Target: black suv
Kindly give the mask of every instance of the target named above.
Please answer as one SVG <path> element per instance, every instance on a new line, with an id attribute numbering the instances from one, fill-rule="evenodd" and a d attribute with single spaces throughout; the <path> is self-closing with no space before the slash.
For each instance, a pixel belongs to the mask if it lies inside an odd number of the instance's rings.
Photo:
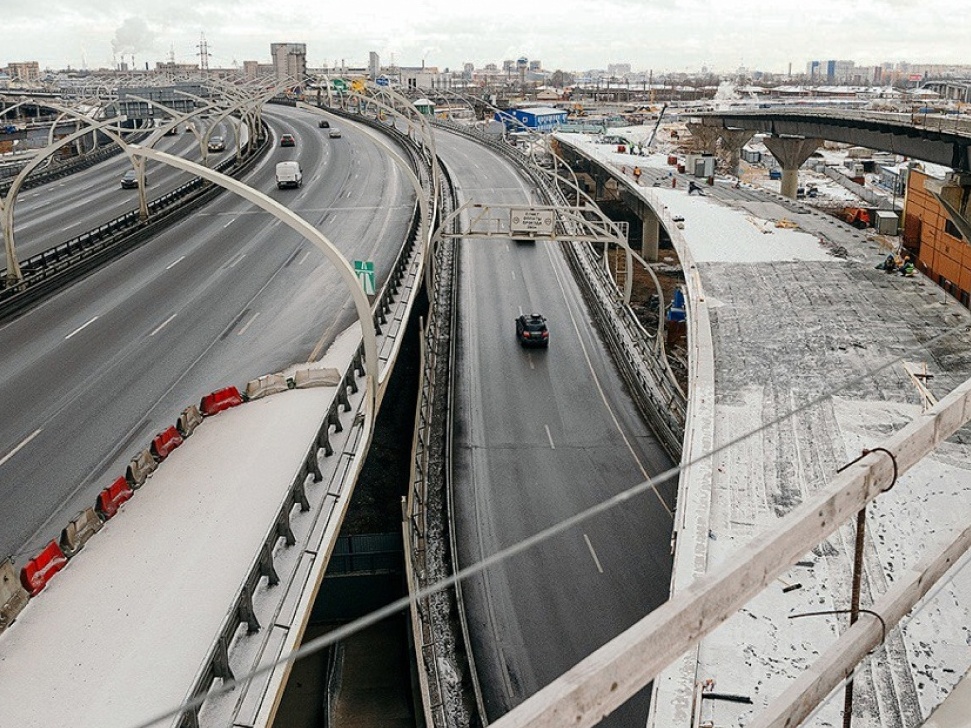
<path id="1" fill-rule="evenodd" d="M 516 336 L 521 346 L 525 347 L 530 346 L 547 348 L 549 343 L 549 331 L 544 317 L 538 313 L 520 315 L 516 319 Z"/>
<path id="2" fill-rule="evenodd" d="M 321 119 L 318 123 L 318 127 L 321 128 L 325 129 L 330 128 L 330 126 L 329 121 Z"/>
<path id="3" fill-rule="evenodd" d="M 121 188 L 126 189 L 137 189 L 139 185 L 138 182 L 138 177 L 135 170 L 127 170 L 121 179 Z M 147 186 L 147 176 L 144 180 Z"/>

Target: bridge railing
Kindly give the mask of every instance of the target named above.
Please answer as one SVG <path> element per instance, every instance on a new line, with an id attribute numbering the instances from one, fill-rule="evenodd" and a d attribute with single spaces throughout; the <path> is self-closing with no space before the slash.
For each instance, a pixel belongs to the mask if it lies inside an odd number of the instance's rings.
<path id="1" fill-rule="evenodd" d="M 370 438 L 362 429 L 364 399 L 356 380 L 364 375 L 364 349 L 362 341 L 343 375 L 335 397 L 316 437 L 309 446 L 306 459 L 295 475 L 289 497 L 268 533 L 264 547 L 252 562 L 249 576 L 239 591 L 236 608 L 229 610 L 219 637 L 213 643 L 206 669 L 198 676 L 192 695 L 204 694 L 228 662 L 227 644 L 231 646 L 240 627 L 247 625 L 247 634 L 253 634 L 249 607 L 256 589 L 265 590 L 278 582 L 273 566 L 273 549 L 282 537 L 288 547 L 294 543 L 289 526 L 290 513 L 295 506 L 323 508 L 322 500 L 307 504 L 305 484 L 310 475 L 319 482 L 318 454 L 328 458 L 336 454 L 339 462 L 332 467 L 337 471 L 322 499 L 341 497 L 345 511 L 351 487 L 360 472 L 352 467 L 352 461 Z M 420 240 L 420 213 L 417 203 L 410 228 L 386 281 L 372 306 L 373 320 L 379 340 L 379 355 L 389 369 L 395 363 L 402 342 L 404 327 L 382 330 L 390 315 L 398 321 L 408 320 L 424 261 L 424 241 Z M 266 716 L 274 699 L 273 694 L 282 688 L 287 667 L 283 665 L 245 687 L 252 695 L 234 702 L 233 716 L 254 725 L 258 716 Z M 307 574 L 293 570 L 285 579 L 283 601 L 313 602 L 308 596 Z M 287 641 L 263 639 L 258 658 L 260 662 L 274 661 L 288 652 Z M 383 129 L 402 143 L 417 169 L 424 167 L 423 155 L 397 131 Z M 322 525 L 314 531 L 314 553 L 329 554 L 329 544 L 319 540 L 326 535 Z M 342 415 L 349 418 L 350 429 L 341 448 L 332 446 L 332 434 L 343 432 Z M 198 725 L 199 711 L 188 711 L 183 716 L 179 728 L 194 728 Z M 339 523 L 326 527 L 336 535 Z M 419 174 L 427 180 L 427 169 Z M 214 710 L 224 718 L 217 705 Z"/>
<path id="2" fill-rule="evenodd" d="M 681 456 L 687 408 L 686 395 L 670 377 L 656 338 L 645 329 L 630 306 L 625 303 L 615 280 L 603 264 L 600 255 L 589 242 L 573 242 L 563 245 L 563 250 L 613 356 L 643 415 L 652 425 L 664 446 L 676 460 Z M 552 203 L 568 207 L 569 203 L 552 174 L 532 163 L 523 151 L 493 136 L 454 122 L 436 120 L 436 125 L 470 136 L 496 150 L 522 168 Z M 580 234 L 579 229 L 563 232 Z"/>

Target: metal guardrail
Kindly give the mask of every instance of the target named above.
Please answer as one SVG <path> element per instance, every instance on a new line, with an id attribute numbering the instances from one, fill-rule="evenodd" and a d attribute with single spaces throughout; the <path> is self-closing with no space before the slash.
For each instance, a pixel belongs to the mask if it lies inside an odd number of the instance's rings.
<path id="1" fill-rule="evenodd" d="M 70 240 L 26 259 L 21 264 L 24 280 L 12 285 L 6 285 L 5 270 L 0 272 L 0 320 L 6 319 L 28 308 L 61 288 L 145 241 L 161 230 L 182 218 L 192 210 L 216 197 L 224 188 L 206 183 L 200 177 L 194 179 L 148 203 L 149 217 L 142 221 L 137 210 L 130 211 L 94 229 L 81 234 Z M 249 170 L 270 147 L 269 134 L 264 133 L 260 145 L 238 162 L 234 156 L 215 166 L 217 171 L 233 175 L 237 175 Z"/>
<path id="2" fill-rule="evenodd" d="M 216 678 L 233 679 L 229 664 L 229 648 L 239 628 L 245 624 L 249 635 L 261 629 L 253 610 L 253 595 L 265 576 L 267 586 L 274 586 L 280 581 L 273 564 L 273 550 L 282 537 L 288 547 L 294 544 L 289 518 L 293 508 L 299 504 L 302 511 L 309 509 L 305 488 L 307 479 L 312 475 L 315 483 L 323 478 L 317 461 L 319 450 L 326 457 L 346 455 L 332 448 L 330 437 L 331 427 L 335 433 L 344 431 L 339 412 L 348 412 L 352 410 L 349 394 L 358 394 L 357 378 L 365 376 L 363 340 L 337 386 L 337 393 L 320 428 L 292 482 L 289 495 L 279 512 L 259 554 L 253 559 L 248 577 L 238 592 L 235 605 L 228 613 L 219 634 L 215 639 L 204 669 L 200 673 L 191 692 L 195 696 L 206 693 Z M 403 278 L 408 274 L 419 251 L 420 210 L 416 204 L 411 226 L 387 279 L 371 309 L 377 335 L 382 336 L 381 324 L 387 324 L 387 316 L 400 292 Z M 198 709 L 184 712 L 178 724 L 179 728 L 199 728 Z M 410 145 L 405 147 L 420 169 L 420 153 Z M 354 473 L 346 469 L 340 478 L 356 477 Z"/>
<path id="3" fill-rule="evenodd" d="M 42 171 L 37 171 L 26 178 L 21 189 L 25 190 L 34 188 L 83 170 L 121 153 L 121 149 L 117 144 L 112 142 L 95 150 L 77 156 L 59 163 L 54 163 Z M 0 195 L 6 194 L 12 183 L 12 179 L 20 173 L 22 166 L 8 166 L 0 169 Z"/>
<path id="4" fill-rule="evenodd" d="M 439 245 L 435 253 L 435 281 L 429 295 L 428 321 L 422 333 L 419 395 L 413 444 L 413 465 L 406 512 L 406 555 L 409 559 L 415 587 L 424 591 L 452 569 L 445 549 L 448 515 L 446 487 L 449 465 L 450 428 L 447 415 L 449 410 L 455 295 L 454 281 L 457 258 L 454 245 Z M 421 658 L 420 677 L 425 720 L 429 728 L 458 728 L 476 724 L 466 712 L 463 684 L 445 680 L 440 667 L 442 661 L 455 662 L 457 649 L 467 641 L 455 633 L 451 619 L 458 596 L 447 590 L 422 597 L 412 603 L 413 630 L 417 650 Z M 447 216 L 455 207 L 454 188 L 447 170 L 443 167 L 442 186 L 442 217 Z"/>

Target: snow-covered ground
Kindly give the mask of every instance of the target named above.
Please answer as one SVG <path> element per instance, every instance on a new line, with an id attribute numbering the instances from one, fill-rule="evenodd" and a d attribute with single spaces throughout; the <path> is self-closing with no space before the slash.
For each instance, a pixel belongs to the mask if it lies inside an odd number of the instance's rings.
<path id="1" fill-rule="evenodd" d="M 678 534 L 678 546 L 690 553 L 678 562 L 693 572 L 674 575 L 679 586 L 714 569 L 832 478 L 839 467 L 905 425 L 924 405 L 921 390 L 904 367 L 904 361 L 926 363 L 931 393 L 940 398 L 971 375 L 971 314 L 928 281 L 887 275 L 874 269 L 884 254 L 876 238 L 768 194 L 754 200 L 750 188 L 719 182 L 702 197 L 686 195 L 686 177 L 673 176 L 679 187 L 638 185 L 630 174 L 633 158 L 578 135 L 569 135 L 588 154 L 620 169 L 631 188 L 681 222 L 682 255 L 697 264 L 697 289 L 710 313 L 714 360 L 714 401 L 696 403 L 694 427 L 710 427 L 708 447 L 717 448 L 761 427 L 760 433 L 714 457 L 706 478 L 686 484 L 680 509 L 694 509 L 690 519 L 705 526 Z M 845 627 L 845 617 L 788 618 L 793 614 L 849 607 L 854 526 L 847 523 L 778 581 L 702 642 L 700 648 L 659 678 L 654 727 L 687 728 L 691 723 L 691 692 L 695 684 L 712 679 L 715 691 L 752 698 L 753 704 L 704 700 L 700 719 L 716 726 L 745 726 L 831 643 Z M 971 569 L 957 567 L 862 666 L 856 678 L 854 727 L 915 727 L 944 697 L 971 666 Z M 863 605 L 871 603 L 932 544 L 971 521 L 971 435 L 949 440 L 868 508 Z M 838 689 L 806 725 L 832 726 L 841 724 L 842 691 Z M 650 172 L 654 179 L 667 180 L 670 168 L 665 160 Z M 635 162 L 645 169 L 660 157 Z M 779 219 L 798 227 L 777 229 Z M 793 418 L 786 415 L 798 407 L 807 407 Z M 691 451 L 686 460 L 705 454 Z"/>

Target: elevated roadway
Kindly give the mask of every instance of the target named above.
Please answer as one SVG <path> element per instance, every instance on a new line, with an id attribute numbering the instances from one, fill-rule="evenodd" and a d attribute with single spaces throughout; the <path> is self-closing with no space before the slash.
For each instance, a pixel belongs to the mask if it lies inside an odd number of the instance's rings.
<path id="1" fill-rule="evenodd" d="M 91 230 L 138 207 L 138 189 L 121 189 L 121 177 L 132 165 L 122 152 L 101 163 L 42 186 L 21 191 L 15 209 L 15 231 L 18 257 L 22 260 L 63 243 L 86 231 Z M 148 200 L 158 198 L 190 180 L 191 176 L 173 168 L 150 163 L 146 165 Z M 155 148 L 197 162 L 203 161 L 197 140 L 192 133 L 182 133 L 177 136 L 162 136 Z M 236 152 L 233 133 L 228 122 L 220 126 L 228 145 L 226 151 L 209 153 L 210 167 Z M 0 267 L 6 267 L 6 254 L 4 250 L 0 255 Z"/>
<path id="2" fill-rule="evenodd" d="M 458 567 L 468 566 L 671 466 L 670 459 L 642 420 L 595 331 L 581 295 L 558 247 L 551 244 L 517 244 L 510 240 L 468 240 L 461 243 L 454 402 L 452 475 Z M 674 486 L 669 483 L 618 511 L 592 521 L 464 582 L 463 591 L 472 651 L 488 718 L 496 719 L 666 599 L 671 569 L 670 547 Z M 436 131 L 437 149 L 455 181 L 461 201 L 524 205 L 536 199 L 531 185 L 510 161 L 467 138 Z M 522 313 L 540 312 L 548 318 L 551 334 L 549 349 L 522 350 L 515 339 L 514 318 Z M 603 725 L 620 726 L 644 725 L 649 695 L 644 691 Z"/>
<path id="3" fill-rule="evenodd" d="M 962 172 L 971 172 L 971 120 L 935 115 L 885 113 L 822 109 L 762 109 L 746 111 L 722 111 L 700 114 L 696 117 L 703 126 L 727 130 L 743 129 L 780 137 L 801 137 L 807 139 L 825 139 L 889 152 L 949 167 Z"/>
<path id="4" fill-rule="evenodd" d="M 0 502 L 3 514 L 0 551 L 20 562 L 56 534 L 75 512 L 92 504 L 96 493 L 108 484 L 151 435 L 171 424 L 184 406 L 222 384 L 238 383 L 318 355 L 353 319 L 347 296 L 325 262 L 300 239 L 242 201 L 225 195 L 148 243 L 0 329 L 0 410 L 8 414 L 0 423 Z M 374 259 L 378 280 L 383 280 L 410 223 L 414 207 L 413 194 L 381 147 L 352 124 L 343 124 L 344 139 L 323 139 L 314 115 L 281 107 L 265 113 L 276 133 L 291 132 L 298 138 L 296 148 L 276 149 L 243 180 L 282 201 L 341 245 L 347 259 Z M 277 191 L 274 180 L 274 164 L 284 159 L 299 159 L 306 175 L 302 190 Z"/>
<path id="5" fill-rule="evenodd" d="M 665 672 L 643 671 L 644 681 L 656 675 L 651 726 L 688 728 L 708 719 L 716 725 L 787 725 L 821 706 L 814 720 L 837 725 L 843 709 L 841 679 L 862 658 L 854 677 L 853 722 L 885 726 L 919 725 L 968 669 L 968 655 L 951 647 L 963 641 L 970 584 L 955 555 L 943 561 L 937 588 L 919 602 L 923 570 L 945 543 L 966 555 L 970 476 L 967 437 L 958 434 L 898 480 L 884 457 L 880 483 L 895 479 L 866 510 L 866 540 L 861 555 L 863 604 L 886 615 L 888 599 L 909 586 L 912 600 L 898 629 L 876 630 L 868 647 L 854 651 L 845 625 L 831 615 L 851 604 L 854 541 L 853 507 L 837 520 L 823 501 L 848 474 L 834 475 L 866 449 L 885 444 L 900 462 L 910 464 L 922 438 L 903 443 L 902 428 L 939 427 L 929 406 L 952 390 L 957 398 L 950 433 L 967 418 L 969 312 L 919 279 L 890 276 L 873 268 L 885 254 L 878 241 L 822 213 L 752 189 L 717 183 L 701 196 L 685 194 L 685 177 L 676 176 L 679 189 L 644 182 L 646 177 L 669 179 L 664 171 L 632 178 L 629 158 L 577 135 L 562 135 L 560 141 L 609 170 L 615 179 L 652 206 L 667 227 L 686 272 L 692 393 L 680 490 L 672 600 L 601 654 L 592 656 L 519 714 L 499 723 L 508 728 L 537 715 L 577 715 L 577 725 L 595 725 L 614 688 L 650 662 Z M 759 576 L 734 570 L 767 543 L 779 546 L 799 518 L 818 518 L 825 541 L 800 546 L 754 590 L 761 592 L 718 617 L 714 615 Z M 641 161 L 645 169 L 665 164 L 657 157 Z M 696 612 L 686 606 L 711 590 Z M 660 643 L 670 641 L 672 647 L 659 659 Z M 841 651 L 858 656 L 840 664 Z M 810 680 L 829 687 L 809 690 Z"/>

